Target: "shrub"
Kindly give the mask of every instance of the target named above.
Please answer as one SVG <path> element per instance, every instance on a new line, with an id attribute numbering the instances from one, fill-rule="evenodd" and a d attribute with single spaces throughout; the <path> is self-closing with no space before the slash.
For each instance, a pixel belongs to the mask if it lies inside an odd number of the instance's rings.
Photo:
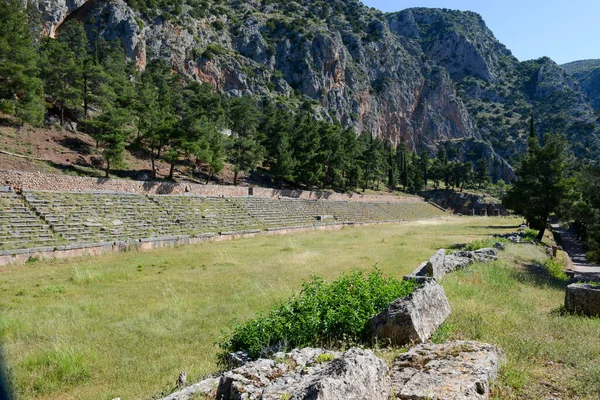
<path id="1" fill-rule="evenodd" d="M 554 278 L 558 280 L 565 281 L 569 279 L 564 270 L 563 263 L 555 259 L 551 258 L 543 262 L 542 267 Z"/>
<path id="2" fill-rule="evenodd" d="M 252 358 L 266 355 L 268 348 L 277 347 L 278 351 L 299 347 L 316 346 L 332 346 L 363 341 L 367 320 L 384 309 L 394 300 L 410 294 L 417 285 L 411 281 L 401 281 L 384 275 L 377 269 L 365 276 L 361 270 L 345 274 L 329 284 L 319 277 L 313 277 L 311 281 L 303 283 L 301 292 L 273 308 L 268 312 L 234 327 L 232 332 L 224 337 L 219 344 L 222 351 L 220 359 L 224 360 L 226 354 L 233 351 L 247 350 Z"/>
<path id="3" fill-rule="evenodd" d="M 493 247 L 496 242 L 506 242 L 506 240 L 504 239 L 482 239 L 480 240 L 476 240 L 472 242 L 467 244 L 464 249 L 464 250 L 469 251 L 473 251 L 485 248 L 489 248 Z"/>
<path id="4" fill-rule="evenodd" d="M 525 237 L 524 235 L 523 241 L 528 242 L 535 242 L 539 231 L 538 230 L 530 229 L 526 229 L 524 232 Z"/>

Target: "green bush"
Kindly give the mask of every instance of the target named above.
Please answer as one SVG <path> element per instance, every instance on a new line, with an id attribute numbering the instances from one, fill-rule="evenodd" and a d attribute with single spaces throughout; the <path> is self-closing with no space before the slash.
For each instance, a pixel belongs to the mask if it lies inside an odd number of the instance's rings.
<path id="1" fill-rule="evenodd" d="M 524 232 L 525 236 L 523 239 L 523 241 L 528 242 L 535 242 L 538 234 L 539 232 L 538 230 L 530 229 L 526 229 Z"/>
<path id="2" fill-rule="evenodd" d="M 564 270 L 564 267 L 562 263 L 556 259 L 550 258 L 543 262 L 542 267 L 554 278 L 562 281 L 566 281 L 569 279 Z"/>
<path id="3" fill-rule="evenodd" d="M 504 239 L 482 239 L 480 240 L 476 240 L 472 242 L 467 244 L 464 249 L 466 251 L 473 251 L 485 248 L 489 248 L 493 247 L 496 242 L 502 242 L 506 243 L 507 241 Z"/>
<path id="4" fill-rule="evenodd" d="M 247 350 L 253 358 L 265 355 L 266 349 L 275 346 L 280 350 L 287 350 L 298 347 L 317 346 L 334 346 L 342 344 L 356 343 L 364 339 L 366 324 L 369 318 L 386 308 L 393 300 L 410 294 L 417 285 L 411 281 L 401 281 L 384 275 L 377 269 L 365 276 L 361 270 L 345 274 L 329 284 L 319 277 L 313 277 L 312 281 L 304 282 L 300 294 L 294 295 L 268 312 L 234 327 L 233 332 L 223 338 L 219 344 L 222 350 L 221 356 L 222 360 L 228 352 Z"/>

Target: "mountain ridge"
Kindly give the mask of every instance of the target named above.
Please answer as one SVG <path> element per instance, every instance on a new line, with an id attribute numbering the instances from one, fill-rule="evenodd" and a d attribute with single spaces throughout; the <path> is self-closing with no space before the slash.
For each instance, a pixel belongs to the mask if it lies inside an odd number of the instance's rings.
<path id="1" fill-rule="evenodd" d="M 513 179 L 509 165 L 518 162 L 525 149 L 529 117 L 535 112 L 538 132 L 566 132 L 578 157 L 593 158 L 600 152 L 599 126 L 581 88 L 555 63 L 548 58 L 519 62 L 506 47 L 497 40 L 478 14 L 444 9 L 416 8 L 385 14 L 354 1 L 308 1 L 303 3 L 270 1 L 231 2 L 215 1 L 163 1 L 160 9 L 147 7 L 148 1 L 56 0 L 30 0 L 40 13 L 45 34 L 56 35 L 64 22 L 74 18 L 84 23 L 90 38 L 119 39 L 128 57 L 141 69 L 154 57 L 165 58 L 178 71 L 192 79 L 210 83 L 229 96 L 296 97 L 311 101 L 316 115 L 390 140 L 395 144 L 404 139 L 412 150 L 432 152 L 443 143 L 466 142 L 462 157 L 474 161 L 484 153 L 492 160 L 492 172 L 498 178 Z"/>

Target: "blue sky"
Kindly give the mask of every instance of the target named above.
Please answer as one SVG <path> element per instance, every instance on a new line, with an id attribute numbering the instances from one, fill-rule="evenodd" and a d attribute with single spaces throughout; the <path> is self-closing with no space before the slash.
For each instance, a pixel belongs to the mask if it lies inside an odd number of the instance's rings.
<path id="1" fill-rule="evenodd" d="M 482 15 L 488 26 L 499 40 L 507 46 L 519 60 L 535 59 L 544 56 L 548 56 L 560 64 L 583 59 L 600 58 L 600 0 L 428 0 L 363 0 L 364 4 L 386 12 L 397 11 L 412 7 L 433 7 L 475 11 Z"/>

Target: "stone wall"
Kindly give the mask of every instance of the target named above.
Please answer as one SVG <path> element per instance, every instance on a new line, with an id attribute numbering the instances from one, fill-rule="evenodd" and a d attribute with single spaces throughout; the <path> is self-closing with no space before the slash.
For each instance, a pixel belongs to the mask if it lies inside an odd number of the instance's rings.
<path id="1" fill-rule="evenodd" d="M 233 234 L 204 234 L 193 237 L 189 236 L 181 236 L 165 238 L 154 238 L 90 244 L 75 244 L 56 247 L 36 248 L 0 251 L 0 267 L 15 264 L 23 264 L 32 259 L 39 260 L 64 259 L 85 256 L 97 256 L 110 253 L 116 253 L 134 250 L 139 251 L 145 251 L 168 247 L 174 247 L 214 241 L 228 241 L 252 237 L 259 235 L 282 235 L 315 231 L 330 231 L 339 230 L 347 226 L 358 225 L 372 225 L 370 224 L 340 224 L 306 227 L 294 227 L 275 230 L 244 232 Z M 385 223 L 372 223 L 376 225 Z"/>
<path id="2" fill-rule="evenodd" d="M 295 190 L 285 190 L 264 188 L 220 185 L 205 185 L 190 183 L 184 183 L 149 181 L 142 181 L 96 178 L 80 177 L 4 170 L 0 170 L 0 185 L 11 186 L 18 190 L 49 191 L 111 191 L 144 194 L 169 194 L 180 195 L 186 193 L 207 196 L 241 197 L 250 195 L 262 197 L 286 197 L 310 200 L 325 200 L 371 202 L 415 203 L 425 201 L 419 197 L 397 196 L 349 195 L 330 192 L 319 192 Z"/>

